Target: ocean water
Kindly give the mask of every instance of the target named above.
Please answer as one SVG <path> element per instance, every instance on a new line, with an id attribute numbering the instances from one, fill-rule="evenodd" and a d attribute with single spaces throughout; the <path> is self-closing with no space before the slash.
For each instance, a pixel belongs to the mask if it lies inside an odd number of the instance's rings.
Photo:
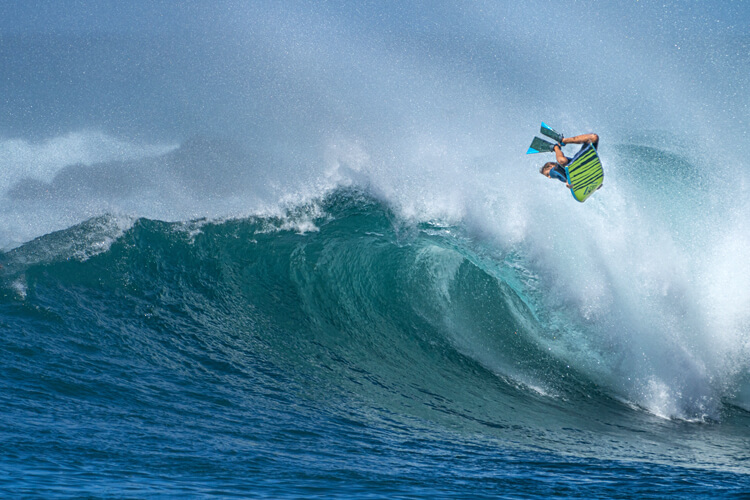
<path id="1" fill-rule="evenodd" d="M 750 242 L 748 183 L 737 171 L 746 168 L 750 8 L 742 2 L 570 2 L 565 4 L 484 2 L 258 2 L 60 2 L 2 3 L 0 20 L 1 90 L 7 112 L 0 117 L 0 494 L 9 498 L 742 498 L 750 494 Z M 536 173 L 546 155 L 524 155 L 541 119 L 567 135 L 598 132 L 605 186 L 582 205 L 566 189 Z"/>

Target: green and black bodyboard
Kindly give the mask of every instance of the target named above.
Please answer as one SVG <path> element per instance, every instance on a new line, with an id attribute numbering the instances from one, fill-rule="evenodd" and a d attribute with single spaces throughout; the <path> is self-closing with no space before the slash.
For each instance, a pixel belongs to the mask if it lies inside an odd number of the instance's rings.
<path id="1" fill-rule="evenodd" d="M 578 152 L 572 160 L 565 168 L 568 182 L 571 186 L 571 191 L 575 199 L 580 202 L 583 202 L 593 193 L 603 185 L 603 168 L 596 149 L 592 144 L 588 144 Z"/>

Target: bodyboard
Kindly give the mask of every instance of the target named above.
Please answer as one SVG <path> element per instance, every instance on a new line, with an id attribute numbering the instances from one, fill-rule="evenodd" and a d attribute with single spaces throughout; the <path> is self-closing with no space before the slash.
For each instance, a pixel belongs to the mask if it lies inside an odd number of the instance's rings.
<path id="1" fill-rule="evenodd" d="M 565 168 L 567 178 L 573 196 L 578 202 L 583 202 L 603 184 L 603 178 L 604 174 L 601 162 L 598 156 L 596 149 L 592 144 L 588 144 L 579 151 Z"/>

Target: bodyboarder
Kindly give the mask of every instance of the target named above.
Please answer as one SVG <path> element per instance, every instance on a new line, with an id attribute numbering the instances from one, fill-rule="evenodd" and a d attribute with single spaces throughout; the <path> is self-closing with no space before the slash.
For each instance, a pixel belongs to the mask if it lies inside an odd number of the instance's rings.
<path id="1" fill-rule="evenodd" d="M 599 136 L 593 133 L 569 137 L 561 137 L 558 143 L 554 144 L 553 151 L 556 157 L 556 161 L 546 163 L 540 168 L 540 173 L 551 179 L 553 178 L 561 181 L 565 183 L 566 187 L 571 188 L 567 181 L 566 171 L 564 167 L 572 160 L 563 154 L 561 146 L 567 144 L 583 144 L 584 148 L 588 144 L 593 144 L 594 148 L 598 148 Z"/>

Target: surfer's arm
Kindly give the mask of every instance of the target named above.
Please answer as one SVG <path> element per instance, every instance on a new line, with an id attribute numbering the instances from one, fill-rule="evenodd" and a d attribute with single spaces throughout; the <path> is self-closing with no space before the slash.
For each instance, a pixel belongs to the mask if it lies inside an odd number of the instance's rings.
<path id="1" fill-rule="evenodd" d="M 564 166 L 570 161 L 563 155 L 562 150 L 559 145 L 555 144 L 554 147 L 554 151 L 556 158 L 557 163 L 562 166 Z"/>

